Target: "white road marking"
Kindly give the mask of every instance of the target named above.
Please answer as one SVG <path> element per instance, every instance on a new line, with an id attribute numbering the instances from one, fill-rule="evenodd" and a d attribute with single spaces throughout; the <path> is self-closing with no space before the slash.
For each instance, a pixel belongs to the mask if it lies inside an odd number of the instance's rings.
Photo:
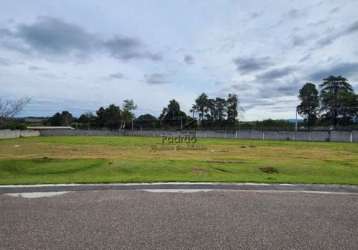
<path id="1" fill-rule="evenodd" d="M 64 193 L 68 193 L 68 191 L 64 191 L 62 192 L 38 192 L 20 193 L 5 193 L 4 195 L 10 196 L 13 197 L 30 198 L 34 198 L 51 197 L 66 194 Z"/>
<path id="2" fill-rule="evenodd" d="M 252 192 L 271 193 L 298 193 L 317 194 L 326 194 L 351 195 L 358 195 L 358 193 L 351 192 L 333 191 L 334 192 L 326 191 L 319 191 L 301 190 L 240 190 L 238 191 L 251 192 Z"/>
<path id="3" fill-rule="evenodd" d="M 209 192 L 236 192 L 259 193 L 270 193 L 274 194 L 281 193 L 298 193 L 309 194 L 332 195 L 358 195 L 358 193 L 339 191 L 330 192 L 328 191 L 319 191 L 297 190 L 246 190 L 224 189 L 137 189 L 133 190 L 112 190 L 115 191 L 140 191 L 156 193 L 186 193 Z M 4 193 L 2 194 L 13 197 L 30 198 L 28 199 L 35 198 L 52 197 L 61 195 L 74 191 L 58 191 L 54 192 L 35 192 L 13 193 Z M 90 191 L 92 190 L 87 190 Z"/>
<path id="4" fill-rule="evenodd" d="M 187 193 L 202 192 L 206 192 L 215 191 L 212 189 L 141 189 L 140 191 L 150 192 L 157 193 Z"/>
<path id="5" fill-rule="evenodd" d="M 296 190 L 245 190 L 225 189 L 141 189 L 132 191 L 141 191 L 157 193 L 184 193 L 205 192 L 213 192 L 211 191 L 220 192 L 239 192 L 260 193 L 273 193 L 271 194 L 280 193 L 297 193 L 318 194 L 323 194 L 344 195 L 358 195 L 358 193 L 344 192 L 339 191 L 335 192 L 321 191 Z"/>

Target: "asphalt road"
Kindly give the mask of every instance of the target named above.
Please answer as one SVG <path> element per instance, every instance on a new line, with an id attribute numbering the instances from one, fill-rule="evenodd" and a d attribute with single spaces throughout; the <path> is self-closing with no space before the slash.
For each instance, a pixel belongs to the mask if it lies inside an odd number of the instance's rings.
<path id="1" fill-rule="evenodd" d="M 4 194 L 0 194 L 0 249 L 156 249 L 354 249 L 358 249 L 358 195 L 354 193 L 311 193 L 276 191 L 257 191 L 219 190 L 206 192 L 178 193 L 113 190 L 104 190 L 100 191 L 83 191 L 71 192 L 57 196 L 32 199 L 13 197 Z"/>

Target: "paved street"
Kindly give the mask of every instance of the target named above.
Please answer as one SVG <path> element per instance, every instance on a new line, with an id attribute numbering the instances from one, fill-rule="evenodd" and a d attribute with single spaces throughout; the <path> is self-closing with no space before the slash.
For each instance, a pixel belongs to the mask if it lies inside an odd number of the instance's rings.
<path id="1" fill-rule="evenodd" d="M 134 190 L 104 190 L 100 191 L 84 191 L 70 192 L 51 197 L 33 198 L 14 197 L 4 194 L 0 194 L 0 249 L 78 249 L 82 248 L 99 249 L 267 249 L 358 249 L 358 195 L 354 193 L 307 193 L 288 191 L 238 191 L 222 190 L 179 193 L 160 190 L 153 192 Z"/>

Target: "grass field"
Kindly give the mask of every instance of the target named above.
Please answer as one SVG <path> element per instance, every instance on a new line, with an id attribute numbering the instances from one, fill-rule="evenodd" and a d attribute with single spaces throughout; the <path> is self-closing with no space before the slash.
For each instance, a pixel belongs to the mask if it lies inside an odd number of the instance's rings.
<path id="1" fill-rule="evenodd" d="M 358 184 L 358 144 L 344 143 L 301 142 L 285 141 L 267 141 L 216 139 L 199 139 L 195 145 L 161 145 L 161 138 L 129 137 L 36 137 L 0 140 L 0 184 L 74 183 L 150 182 L 175 181 L 214 182 L 253 182 L 276 183 L 315 183 Z"/>

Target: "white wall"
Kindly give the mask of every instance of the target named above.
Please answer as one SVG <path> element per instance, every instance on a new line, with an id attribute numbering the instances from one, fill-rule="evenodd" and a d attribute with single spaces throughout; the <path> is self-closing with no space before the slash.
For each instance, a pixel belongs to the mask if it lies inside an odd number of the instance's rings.
<path id="1" fill-rule="evenodd" d="M 38 131 L 32 130 L 10 130 L 6 129 L 4 130 L 0 130 L 0 139 L 8 139 L 12 138 L 27 137 L 40 136 L 40 134 Z"/>

